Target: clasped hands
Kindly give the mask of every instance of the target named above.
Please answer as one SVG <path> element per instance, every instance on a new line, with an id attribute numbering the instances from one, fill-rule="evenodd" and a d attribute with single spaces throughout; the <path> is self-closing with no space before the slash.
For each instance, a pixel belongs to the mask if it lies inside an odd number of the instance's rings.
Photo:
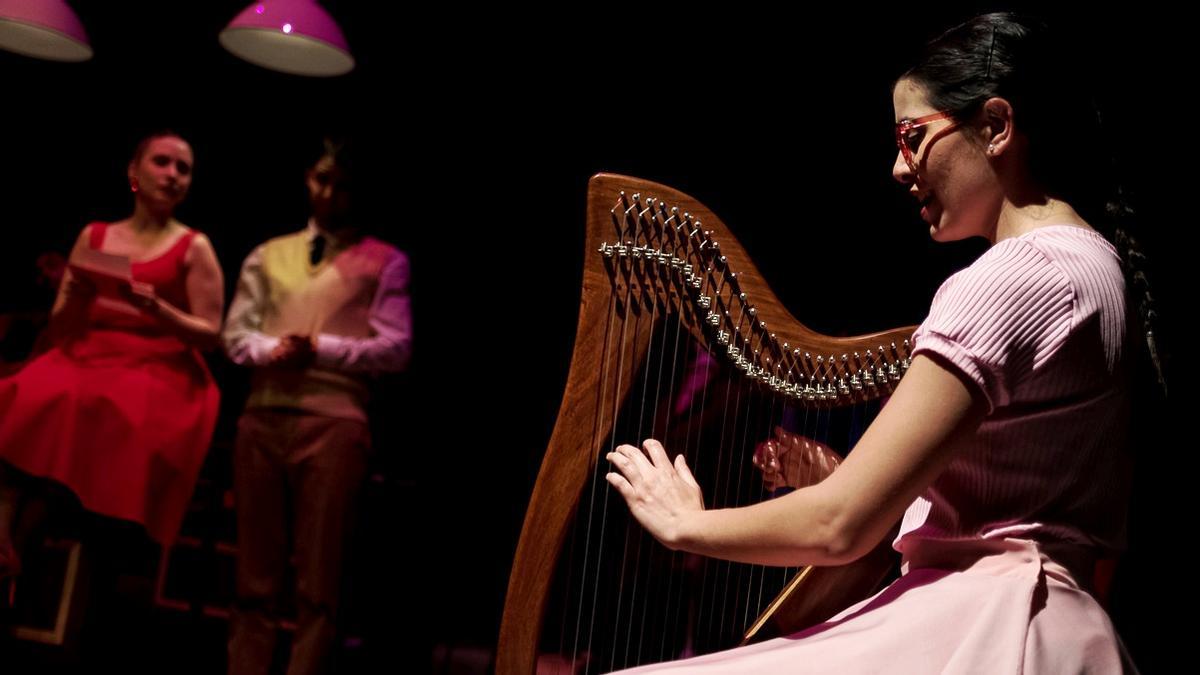
<path id="1" fill-rule="evenodd" d="M 310 366 L 314 362 L 316 354 L 314 341 L 311 337 L 294 334 L 290 334 L 280 338 L 279 342 L 268 355 L 266 365 L 273 367 L 302 369 Z"/>

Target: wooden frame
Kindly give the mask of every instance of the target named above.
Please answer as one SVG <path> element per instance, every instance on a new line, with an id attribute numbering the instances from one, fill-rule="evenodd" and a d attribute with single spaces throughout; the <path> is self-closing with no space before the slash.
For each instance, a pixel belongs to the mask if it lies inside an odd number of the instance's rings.
<path id="1" fill-rule="evenodd" d="M 577 504 L 614 420 L 599 392 L 603 378 L 615 383 L 604 395 L 626 400 L 632 376 L 647 351 L 648 336 L 635 335 L 627 351 L 615 356 L 606 342 L 615 303 L 619 314 L 633 312 L 640 297 L 652 297 L 651 303 L 671 303 L 695 338 L 727 354 L 745 376 L 809 406 L 836 406 L 857 403 L 888 394 L 908 366 L 911 326 L 850 338 L 827 337 L 805 327 L 782 306 L 737 240 L 716 215 L 694 198 L 664 185 L 625 176 L 598 173 L 589 183 L 585 260 L 576 341 L 560 411 L 531 498 L 512 567 L 499 638 L 496 673 L 532 673 L 553 570 Z M 786 634 L 818 622 L 878 588 L 891 565 L 886 542 L 861 561 L 839 568 L 806 568 L 772 606 L 775 613 L 756 622 L 762 633 Z"/>

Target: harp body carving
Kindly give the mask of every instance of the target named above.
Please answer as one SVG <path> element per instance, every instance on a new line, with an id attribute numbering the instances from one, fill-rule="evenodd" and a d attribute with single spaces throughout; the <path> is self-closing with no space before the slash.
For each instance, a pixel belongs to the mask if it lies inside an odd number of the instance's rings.
<path id="1" fill-rule="evenodd" d="M 624 504 L 608 505 L 602 456 L 618 442 L 640 442 L 638 437 L 613 437 L 635 427 L 648 436 L 673 438 L 688 452 L 699 452 L 706 441 L 679 422 L 678 413 L 727 417 L 732 400 L 745 407 L 782 406 L 817 411 L 863 405 L 890 393 L 909 364 L 910 326 L 846 339 L 826 336 L 806 328 L 781 305 L 743 249 L 718 217 L 696 200 L 669 187 L 634 178 L 600 173 L 589 182 L 586 249 L 579 320 L 571 366 L 559 413 L 530 502 L 512 568 L 499 639 L 496 668 L 499 674 L 534 672 L 555 569 L 567 548 L 573 559 L 602 568 L 630 550 L 642 555 L 643 543 L 604 544 L 593 536 Z M 749 613 L 744 640 L 790 633 L 820 621 L 869 594 L 883 581 L 890 567 L 889 538 L 872 553 L 854 564 L 835 568 L 803 568 L 762 599 L 762 612 L 749 601 L 737 611 Z M 728 375 L 721 392 L 705 390 L 697 405 L 685 405 L 679 354 L 693 353 L 692 365 L 718 360 Z M 686 618 L 660 623 L 631 615 L 619 620 L 615 632 L 626 632 L 640 643 L 625 652 L 644 650 L 645 632 L 685 632 Z M 688 592 L 667 584 L 665 591 L 649 578 L 656 563 L 649 562 L 646 572 L 619 575 L 621 587 L 653 588 L 669 604 Z M 727 433 L 723 418 L 718 446 L 757 441 L 749 422 Z M 747 454 L 701 463 L 696 474 L 749 466 Z M 748 491 L 716 477 L 714 496 L 706 489 L 706 502 Z M 600 514 L 596 526 L 577 523 L 574 538 L 567 537 L 578 509 Z M 585 667 L 590 672 L 602 672 L 623 662 L 614 657 Z M 660 357 L 672 365 L 651 372 L 647 356 Z M 647 553 L 647 559 L 668 561 L 672 554 L 664 550 Z M 588 649 L 575 629 L 576 652 Z M 658 567 L 679 568 L 678 562 L 662 562 Z M 630 407 L 641 404 L 648 410 L 633 414 Z M 579 593 L 581 601 L 601 592 Z M 662 648 L 668 659 L 679 651 Z M 693 605 L 711 599 L 702 593 Z"/>

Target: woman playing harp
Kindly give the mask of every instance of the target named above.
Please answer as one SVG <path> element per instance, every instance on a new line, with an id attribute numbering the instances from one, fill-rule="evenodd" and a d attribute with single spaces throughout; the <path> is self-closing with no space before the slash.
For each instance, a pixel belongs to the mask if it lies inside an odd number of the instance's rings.
<path id="1" fill-rule="evenodd" d="M 892 174 L 915 198 L 936 242 L 983 237 L 992 245 L 976 262 L 944 282 L 915 336 L 911 366 L 893 395 L 841 466 L 821 483 L 744 508 L 706 509 L 688 463 L 655 440 L 615 448 L 607 478 L 645 528 L 669 548 L 725 559 L 771 565 L 841 565 L 870 551 L 902 516 L 894 547 L 903 555 L 902 577 L 879 593 L 800 633 L 733 650 L 644 669 L 684 672 L 1116 672 L 1133 668 L 1091 586 L 1094 565 L 1122 546 L 1129 479 L 1126 445 L 1129 402 L 1127 378 L 1135 345 L 1126 343 L 1126 289 L 1131 216 L 1109 174 L 1095 108 L 1062 57 L 1067 51 L 1039 22 L 1008 14 L 989 14 L 951 29 L 928 45 L 920 61 L 896 82 L 893 92 L 899 150 Z"/>

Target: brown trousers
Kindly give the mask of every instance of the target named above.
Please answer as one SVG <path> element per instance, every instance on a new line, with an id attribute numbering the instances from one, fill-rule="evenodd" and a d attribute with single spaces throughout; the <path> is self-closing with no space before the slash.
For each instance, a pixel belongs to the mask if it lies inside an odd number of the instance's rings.
<path id="1" fill-rule="evenodd" d="M 228 650 L 230 675 L 264 675 L 269 672 L 276 641 L 281 597 L 292 589 L 284 589 L 290 553 L 295 564 L 297 624 L 287 671 L 289 675 L 315 674 L 326 671 L 336 633 L 335 622 L 344 556 L 356 516 L 355 502 L 365 477 L 370 438 L 366 423 L 289 411 L 248 410 L 239 418 L 234 464 L 238 550 L 236 582 L 237 601 L 231 618 Z M 292 548 L 289 552 L 289 529 Z"/>

